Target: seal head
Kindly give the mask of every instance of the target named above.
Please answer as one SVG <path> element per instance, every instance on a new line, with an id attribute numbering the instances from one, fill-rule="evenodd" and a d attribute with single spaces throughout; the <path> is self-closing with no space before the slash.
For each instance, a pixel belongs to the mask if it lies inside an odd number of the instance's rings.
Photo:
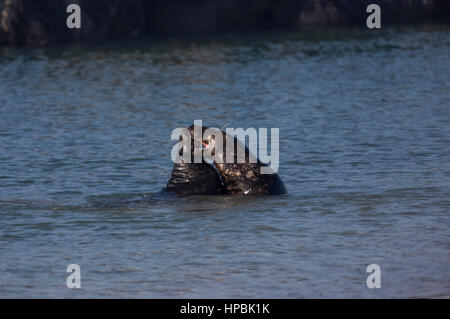
<path id="1" fill-rule="evenodd" d="M 221 194 L 224 190 L 220 176 L 214 167 L 203 160 L 201 163 L 194 163 L 194 143 L 192 138 L 191 140 L 191 163 L 176 163 L 174 164 L 170 179 L 167 184 L 166 189 L 179 195 L 204 195 Z M 189 129 L 193 136 L 193 125 Z M 180 150 L 180 155 L 183 155 L 183 150 Z M 181 141 L 184 137 L 180 136 Z"/>

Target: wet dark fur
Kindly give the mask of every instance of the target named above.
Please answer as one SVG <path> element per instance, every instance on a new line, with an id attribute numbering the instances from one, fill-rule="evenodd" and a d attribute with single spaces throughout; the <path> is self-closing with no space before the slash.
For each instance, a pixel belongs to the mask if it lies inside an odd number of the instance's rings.
<path id="1" fill-rule="evenodd" d="M 245 147 L 245 163 L 237 163 L 237 143 L 240 143 L 235 136 L 234 141 L 234 159 L 233 163 L 213 163 L 219 172 L 225 188 L 225 192 L 229 194 L 262 195 L 274 195 L 288 193 L 278 174 L 261 174 L 261 167 L 268 167 L 257 158 L 257 163 L 249 163 L 249 151 L 247 147 Z M 226 133 L 222 132 L 223 136 L 223 157 L 226 158 Z M 207 128 L 208 127 L 203 127 L 203 133 Z"/>
<path id="2" fill-rule="evenodd" d="M 223 192 L 223 189 L 219 174 L 217 172 L 212 166 L 206 163 L 180 163 L 174 165 L 172 173 L 167 185 L 167 190 L 172 191 L 180 195 L 204 195 L 219 194 Z"/>
<path id="3" fill-rule="evenodd" d="M 179 195 L 205 195 L 220 194 L 224 192 L 224 189 L 219 175 L 216 169 L 211 165 L 203 161 L 202 163 L 194 163 L 194 141 L 192 137 L 191 144 L 191 163 L 178 163 L 174 164 L 170 179 L 167 184 L 166 189 Z M 182 155 L 182 149 L 179 154 Z"/>

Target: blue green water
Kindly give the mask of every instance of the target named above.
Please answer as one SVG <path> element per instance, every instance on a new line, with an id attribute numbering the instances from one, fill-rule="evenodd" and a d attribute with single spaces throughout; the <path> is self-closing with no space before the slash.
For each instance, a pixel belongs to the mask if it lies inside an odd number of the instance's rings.
<path id="1" fill-rule="evenodd" d="M 38 49 L 0 49 L 0 297 L 151 297 L 285 297 L 289 298 L 310 297 L 450 297 L 450 69 L 450 28 L 436 26 L 368 31 L 348 29 L 217 37 L 206 39 L 124 42 L 87 46 L 67 46 Z M 289 192 L 286 196 L 264 197 L 195 196 L 183 198 L 159 197 L 172 169 L 170 134 L 174 128 L 191 125 L 195 119 L 202 119 L 204 125 L 220 127 L 228 121 L 230 127 L 280 128 L 280 175 Z M 366 267 L 373 262 L 381 266 L 381 289 L 366 288 Z M 66 288 L 66 265 L 74 263 L 81 267 L 81 289 Z"/>

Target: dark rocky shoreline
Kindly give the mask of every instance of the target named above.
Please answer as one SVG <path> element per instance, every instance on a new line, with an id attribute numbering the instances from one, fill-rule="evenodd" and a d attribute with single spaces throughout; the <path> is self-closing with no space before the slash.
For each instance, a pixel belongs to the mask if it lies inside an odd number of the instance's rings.
<path id="1" fill-rule="evenodd" d="M 298 29 L 307 26 L 346 25 L 365 26 L 367 4 L 378 3 L 382 10 L 382 25 L 405 23 L 438 22 L 447 24 L 450 20 L 450 0 L 385 0 L 381 1 L 369 0 L 229 0 L 54 0 L 0 0 L 0 45 L 44 45 L 53 43 L 76 42 L 86 41 L 91 42 L 113 38 L 160 37 L 185 37 L 244 32 L 256 30 Z M 79 4 L 82 11 L 82 29 L 67 29 L 66 24 L 67 14 L 66 7 L 71 3 Z"/>

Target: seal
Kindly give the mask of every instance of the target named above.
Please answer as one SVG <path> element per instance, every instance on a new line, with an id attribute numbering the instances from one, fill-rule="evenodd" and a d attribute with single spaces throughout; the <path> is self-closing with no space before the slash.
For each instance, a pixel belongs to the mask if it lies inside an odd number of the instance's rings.
<path id="1" fill-rule="evenodd" d="M 267 165 L 256 158 L 256 163 L 250 163 L 249 159 L 250 153 L 247 147 L 234 136 L 234 150 L 233 154 L 234 160 L 230 163 L 226 163 L 225 159 L 227 158 L 226 149 L 226 144 L 227 140 L 233 140 L 225 132 L 221 131 L 223 141 L 223 153 L 218 153 L 221 158 L 220 162 L 214 161 L 213 163 L 219 173 L 226 192 L 228 194 L 259 195 L 278 195 L 288 193 L 280 177 L 274 172 L 271 174 L 261 174 L 261 166 L 270 169 Z M 215 155 L 215 135 L 203 136 L 208 127 L 202 127 L 202 143 L 205 148 L 209 148 L 212 155 Z M 245 150 L 245 160 L 242 164 L 237 162 L 237 151 L 238 147 Z M 190 134 L 193 136 L 193 129 Z"/>
<path id="2" fill-rule="evenodd" d="M 214 167 L 207 163 L 176 163 L 173 168 L 170 179 L 167 184 L 166 189 L 180 195 L 186 196 L 187 195 L 211 195 L 223 193 L 223 186 L 221 182 L 221 179 Z"/>
<path id="3" fill-rule="evenodd" d="M 174 164 L 171 176 L 166 186 L 166 190 L 182 196 L 191 195 L 209 195 L 220 194 L 224 192 L 224 188 L 219 174 L 213 166 L 207 163 L 202 159 L 202 163 L 194 163 L 193 159 L 194 157 L 194 140 L 191 138 L 191 163 L 187 163 L 183 162 Z M 193 124 L 189 129 L 193 136 Z M 183 155 L 183 151 L 182 148 L 178 154 Z M 180 136 L 180 140 L 182 140 L 184 136 Z"/>

